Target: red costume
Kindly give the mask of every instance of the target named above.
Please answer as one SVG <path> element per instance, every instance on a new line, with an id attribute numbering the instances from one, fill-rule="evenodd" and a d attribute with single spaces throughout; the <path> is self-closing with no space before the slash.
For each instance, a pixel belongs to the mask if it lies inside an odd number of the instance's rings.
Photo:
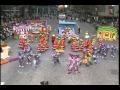
<path id="1" fill-rule="evenodd" d="M 65 40 L 62 36 L 62 38 L 56 38 L 56 36 L 53 44 L 53 49 L 64 49 L 65 45 Z"/>
<path id="2" fill-rule="evenodd" d="M 61 45 L 60 45 L 63 49 L 65 46 L 65 38 L 62 37 L 61 41 Z"/>
<path id="3" fill-rule="evenodd" d="M 22 38 L 20 38 L 19 43 L 19 47 L 23 49 L 24 49 L 24 48 L 27 44 L 27 43 L 26 39 Z"/>
<path id="4" fill-rule="evenodd" d="M 43 36 L 41 36 L 37 47 L 37 51 L 40 52 L 46 51 L 48 49 L 47 38 L 44 34 Z"/>
<path id="5" fill-rule="evenodd" d="M 80 50 L 78 44 L 79 43 L 77 39 L 73 39 L 72 41 L 71 50 L 74 51 L 79 51 Z"/>
<path id="6" fill-rule="evenodd" d="M 57 49 L 58 47 L 58 40 L 59 39 L 55 38 L 53 46 L 53 49 Z"/>

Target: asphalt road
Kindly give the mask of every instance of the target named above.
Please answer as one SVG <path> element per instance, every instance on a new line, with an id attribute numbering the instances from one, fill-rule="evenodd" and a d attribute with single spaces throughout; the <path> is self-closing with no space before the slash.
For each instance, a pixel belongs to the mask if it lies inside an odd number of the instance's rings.
<path id="1" fill-rule="evenodd" d="M 90 67 L 85 67 L 84 65 L 79 68 L 80 72 L 81 73 L 71 74 L 67 74 L 68 55 L 70 53 L 74 53 L 76 52 L 71 52 L 70 47 L 71 46 L 66 44 L 65 51 L 65 52 L 60 58 L 60 60 L 61 64 L 55 65 L 53 64 L 51 60 L 52 60 L 51 53 L 52 53 L 51 42 L 49 42 L 49 50 L 42 54 L 41 59 L 41 63 L 38 68 L 34 70 L 30 65 L 28 65 L 22 70 L 20 70 L 18 68 L 18 61 L 15 61 L 7 64 L 1 65 L 1 81 L 6 83 L 4 84 L 7 85 L 40 85 L 40 82 L 44 80 L 47 81 L 49 81 L 50 85 L 118 85 L 119 83 L 119 55 L 116 55 L 116 57 L 114 61 L 111 57 L 107 57 L 107 60 L 100 60 L 99 59 L 98 64 L 91 65 Z M 95 29 L 90 24 L 86 23 L 82 23 L 78 22 L 79 26 L 80 24 L 81 31 L 81 35 L 79 36 L 84 36 L 85 31 L 89 31 L 90 35 L 95 35 L 96 33 Z M 11 54 L 10 58 L 17 55 L 18 50 L 18 41 L 9 39 L 8 42 L 11 48 L 12 53 Z M 52 27 L 52 31 L 51 34 L 56 33 L 57 33 L 57 27 L 58 23 L 56 19 L 52 19 L 54 20 L 48 20 L 48 25 L 49 23 Z M 31 45 L 35 48 L 34 49 L 36 48 L 37 42 Z M 118 46 L 118 42 L 113 44 L 117 44 Z M 18 70 L 20 71 L 19 73 Z M 35 50 L 34 51 L 35 53 Z"/>

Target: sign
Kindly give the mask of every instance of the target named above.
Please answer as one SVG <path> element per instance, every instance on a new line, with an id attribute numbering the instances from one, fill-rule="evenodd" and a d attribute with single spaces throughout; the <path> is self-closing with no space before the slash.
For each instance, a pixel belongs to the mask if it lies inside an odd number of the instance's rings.
<path id="1" fill-rule="evenodd" d="M 28 24 L 21 24 L 15 25 L 13 26 L 13 30 L 19 34 L 24 33 L 28 33 L 29 31 L 35 33 L 39 33 L 40 29 L 47 28 L 47 21 L 45 20 L 27 20 Z"/>
<path id="2" fill-rule="evenodd" d="M 59 28 L 58 26 L 59 31 L 59 35 L 63 35 L 66 34 L 67 36 L 71 35 L 75 35 L 75 31 L 77 27 L 77 26 L 76 22 L 72 22 L 68 21 L 70 22 L 65 21 L 61 21 L 60 19 L 59 24 Z"/>
<path id="3" fill-rule="evenodd" d="M 25 33 L 30 31 L 31 29 L 31 25 L 20 24 L 20 25 L 13 26 L 13 29 L 14 31 L 19 33 L 20 35 L 21 32 Z"/>
<path id="4" fill-rule="evenodd" d="M 118 33 L 116 28 L 112 26 L 99 26 L 97 32 L 97 38 L 100 38 L 104 40 L 112 41 L 117 39 L 117 33 Z"/>

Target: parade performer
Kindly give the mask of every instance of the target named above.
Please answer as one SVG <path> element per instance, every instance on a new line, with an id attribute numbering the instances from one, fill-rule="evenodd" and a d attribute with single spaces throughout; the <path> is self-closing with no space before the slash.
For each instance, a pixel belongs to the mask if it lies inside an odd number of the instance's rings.
<path id="1" fill-rule="evenodd" d="M 60 53 L 56 52 L 56 53 L 52 55 L 54 64 L 59 63 L 60 63 L 59 59 Z"/>
<path id="2" fill-rule="evenodd" d="M 57 49 L 58 47 L 58 37 L 56 37 L 54 41 L 53 48 L 53 49 Z"/>
<path id="3" fill-rule="evenodd" d="M 27 44 L 27 35 L 23 32 L 22 31 L 20 35 L 19 37 L 20 37 L 19 42 L 19 46 L 21 49 L 25 49 L 24 48 Z"/>
<path id="4" fill-rule="evenodd" d="M 81 64 L 86 64 L 84 65 L 89 66 L 91 64 L 92 66 L 92 61 L 91 60 L 92 54 L 90 50 L 88 49 L 86 49 L 83 53 L 83 58 Z"/>
<path id="5" fill-rule="evenodd" d="M 92 41 L 92 42 L 93 47 L 96 43 L 96 38 L 93 38 Z"/>
<path id="6" fill-rule="evenodd" d="M 84 54 L 82 60 L 81 64 L 86 64 L 84 65 L 89 66 L 89 63 L 88 58 L 86 54 Z"/>
<path id="7" fill-rule="evenodd" d="M 90 37 L 87 31 L 85 34 L 85 38 L 83 43 L 83 47 L 86 48 L 87 48 L 87 49 L 92 47 L 92 40 L 90 40 Z"/>
<path id="8" fill-rule="evenodd" d="M 73 73 L 71 72 L 76 72 L 76 70 L 79 74 L 79 63 L 77 62 L 81 61 L 78 59 L 80 59 L 79 55 L 77 55 L 69 54 L 69 59 L 68 57 L 69 62 L 68 69 L 68 74 Z"/>
<path id="9" fill-rule="evenodd" d="M 114 58 L 115 58 L 115 56 L 117 49 L 115 45 L 111 45 L 111 50 L 110 54 L 111 52 L 111 57 Z"/>
<path id="10" fill-rule="evenodd" d="M 35 56 L 37 66 L 38 65 L 40 64 L 40 59 L 41 53 L 37 53 Z"/>
<path id="11" fill-rule="evenodd" d="M 92 64 L 91 57 L 92 57 L 93 47 L 92 40 L 90 40 L 90 37 L 87 31 L 85 34 L 85 38 L 81 46 L 81 48 L 83 52 L 83 58 L 81 63 L 87 65 L 85 66 L 90 66 L 88 65 Z"/>
<path id="12" fill-rule="evenodd" d="M 103 54 L 104 58 L 107 57 L 108 51 L 107 44 L 105 44 L 103 50 Z"/>
<path id="13" fill-rule="evenodd" d="M 79 51 L 79 44 L 78 46 L 79 42 L 77 39 L 77 38 L 74 37 L 72 40 L 71 45 L 71 50 L 74 51 Z"/>
<path id="14" fill-rule="evenodd" d="M 91 48 L 92 44 L 92 41 L 88 39 L 89 40 L 84 40 L 84 43 L 83 44 L 85 48 Z"/>
<path id="15" fill-rule="evenodd" d="M 23 48 L 25 47 L 27 42 L 26 39 L 22 38 L 20 38 L 19 42 L 19 46 L 21 49 L 25 49 Z"/>
<path id="16" fill-rule="evenodd" d="M 36 54 L 34 54 L 33 64 L 35 67 L 36 69 L 37 67 L 40 63 L 40 55 Z"/>
<path id="17" fill-rule="evenodd" d="M 60 53 L 64 52 L 65 44 L 65 39 L 66 38 L 62 37 L 59 36 L 55 38 L 53 46 L 53 50 L 54 48 L 56 52 L 62 52 Z"/>
<path id="18" fill-rule="evenodd" d="M 31 47 L 30 43 L 26 43 L 24 48 L 24 52 L 28 52 L 27 53 L 31 51 L 32 51 L 32 45 Z"/>
<path id="19" fill-rule="evenodd" d="M 95 53 L 93 53 L 93 62 L 96 63 L 97 63 L 97 54 Z"/>
<path id="20" fill-rule="evenodd" d="M 97 43 L 97 47 L 100 48 L 103 43 L 102 39 L 98 39 Z"/>
<path id="21" fill-rule="evenodd" d="M 54 42 L 56 38 L 55 34 L 53 34 L 51 38 L 52 42 L 52 47 L 54 44 Z"/>
<path id="22" fill-rule="evenodd" d="M 91 50 L 88 50 L 87 53 L 88 63 L 92 65 L 92 61 L 91 60 L 92 54 Z"/>
<path id="23" fill-rule="evenodd" d="M 106 50 L 107 48 L 106 53 L 108 56 L 108 52 L 110 51 L 110 46 L 111 45 L 107 44 L 107 47 Z"/>
<path id="24" fill-rule="evenodd" d="M 25 55 L 24 57 L 24 53 L 25 52 L 22 51 L 18 52 L 19 62 L 19 67 L 22 67 L 23 68 L 25 63 L 23 62 L 25 62 L 24 59 Z"/>
<path id="25" fill-rule="evenodd" d="M 32 66 L 34 70 L 35 69 L 37 68 L 37 62 L 35 56 L 35 54 L 33 54 Z"/>
<path id="26" fill-rule="evenodd" d="M 93 49 L 92 55 L 93 61 L 93 62 L 97 64 L 98 54 L 98 49 L 97 51 L 98 48 L 94 46 Z"/>
<path id="27" fill-rule="evenodd" d="M 99 48 L 99 54 L 102 59 L 106 57 L 106 49 L 107 49 L 105 45 L 106 44 L 101 44 Z"/>
<path id="28" fill-rule="evenodd" d="M 27 63 L 25 64 L 32 64 L 33 56 L 33 54 L 31 50 L 30 52 L 28 52 L 26 56 L 27 60 Z"/>
<path id="29" fill-rule="evenodd" d="M 47 38 L 43 33 L 40 37 L 40 39 L 37 47 L 37 51 L 40 52 L 46 51 L 48 48 Z"/>
<path id="30" fill-rule="evenodd" d="M 63 46 L 62 48 L 61 45 L 61 40 L 62 40 L 60 36 L 58 36 L 57 41 L 57 43 L 56 52 L 60 52 L 64 50 Z"/>
<path id="31" fill-rule="evenodd" d="M 83 39 L 80 39 L 79 46 L 80 51 L 84 50 L 83 49 Z"/>

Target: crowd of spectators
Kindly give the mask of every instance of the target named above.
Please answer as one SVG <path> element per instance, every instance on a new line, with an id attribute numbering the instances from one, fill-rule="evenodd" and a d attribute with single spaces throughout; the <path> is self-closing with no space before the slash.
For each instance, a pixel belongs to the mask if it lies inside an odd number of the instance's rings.
<path id="1" fill-rule="evenodd" d="M 13 13 L 7 12 L 2 13 L 4 12 L 2 12 L 1 18 L 0 35 L 2 40 L 6 40 L 9 37 L 14 37 L 14 32 L 12 27 L 17 23 L 25 23 L 26 20 L 43 19 L 53 19 L 57 18 L 58 20 L 59 12 L 55 9 L 53 9 L 52 13 L 50 10 L 49 12 L 47 11 L 41 12 L 39 11 L 36 16 L 36 13 L 33 13 L 29 15 L 24 16 L 26 17 L 22 16 L 23 15 L 19 12 L 11 12 Z M 66 12 L 65 14 L 66 16 L 66 20 L 76 20 L 82 22 L 90 23 L 91 24 L 97 29 L 98 26 L 101 25 L 111 25 L 117 28 L 118 30 L 119 28 L 119 23 L 118 19 L 110 18 L 112 19 L 98 17 L 98 20 L 95 19 L 96 16 L 92 15 L 85 14 L 78 12 L 68 11 L 70 12 Z"/>

